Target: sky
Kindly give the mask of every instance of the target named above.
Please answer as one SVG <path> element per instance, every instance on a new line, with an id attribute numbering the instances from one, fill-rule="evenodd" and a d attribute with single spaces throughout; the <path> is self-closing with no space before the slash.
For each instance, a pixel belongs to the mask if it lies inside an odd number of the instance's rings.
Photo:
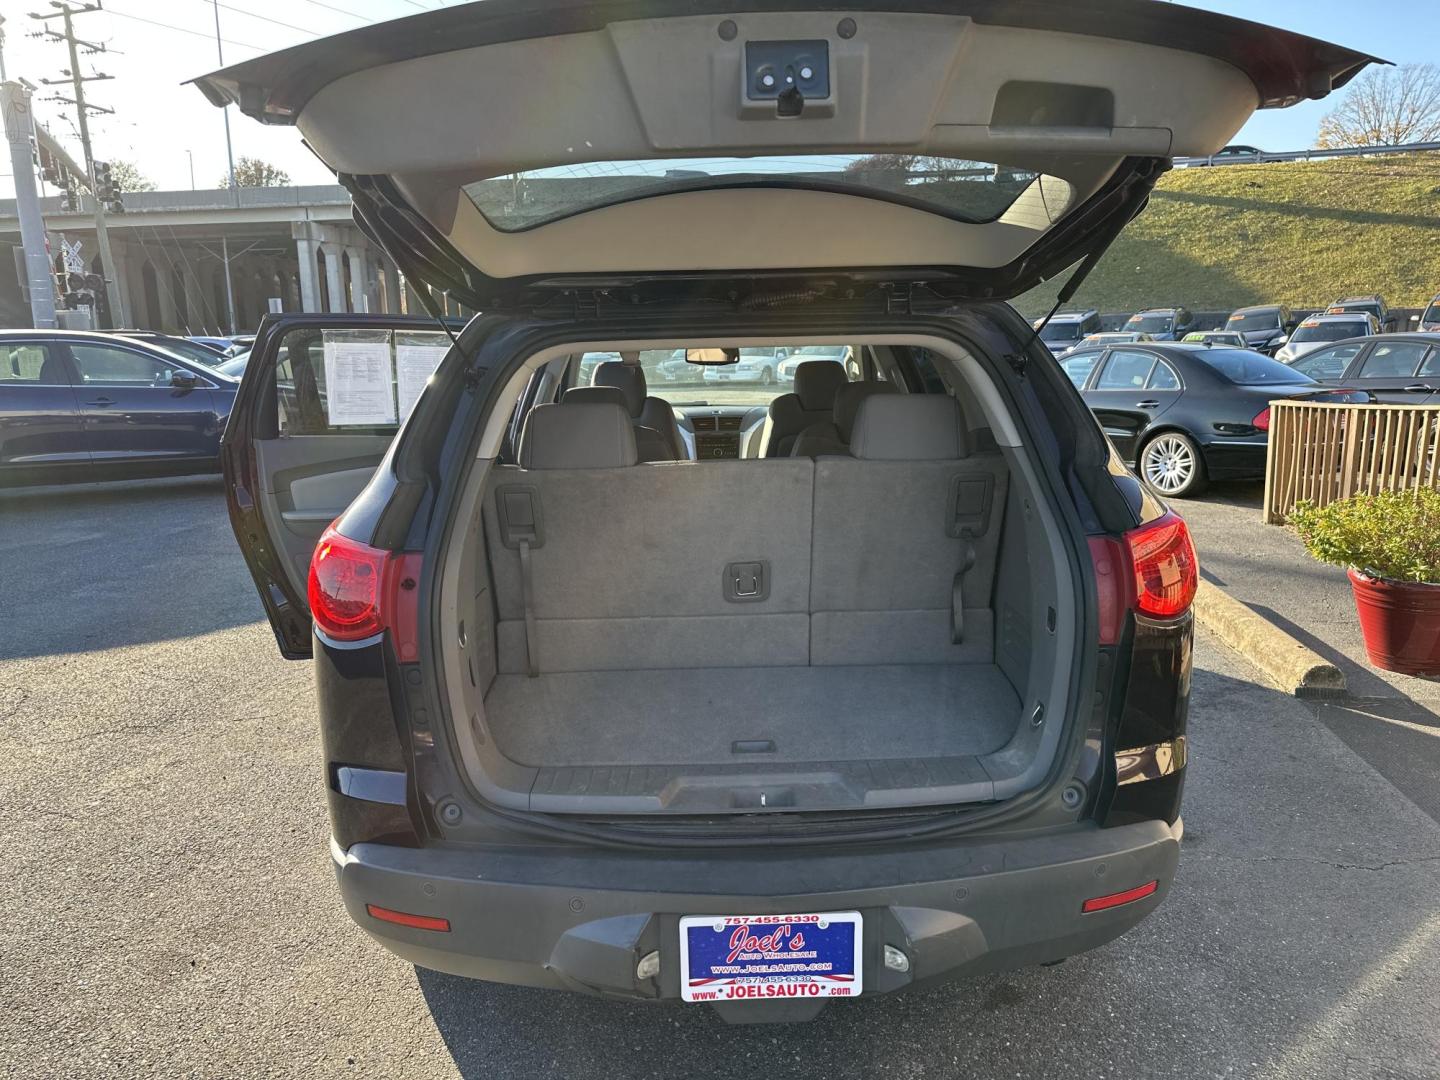
<path id="1" fill-rule="evenodd" d="M 104 0 L 104 9 L 75 19 L 77 35 L 106 46 L 106 53 L 81 58 L 84 72 L 109 74 L 113 79 L 86 85 L 92 102 L 115 109 L 114 116 L 93 116 L 90 128 L 97 158 L 131 161 L 163 189 L 190 189 L 192 161 L 195 187 L 218 187 L 227 170 L 222 114 L 184 81 L 218 68 L 212 0 Z M 1192 0 L 1192 6 L 1252 19 L 1332 40 L 1400 63 L 1436 60 L 1432 26 L 1435 0 L 1255 0 Z M 362 25 L 458 4 L 463 0 L 220 0 L 219 12 L 224 60 L 230 63 Z M 39 26 L 26 13 L 51 11 L 49 0 L 2 0 L 5 68 L 10 79 L 58 78 L 68 63 L 65 45 L 28 36 Z M 261 158 L 283 168 L 295 183 L 333 183 L 329 172 L 302 146 L 294 127 L 265 127 L 231 109 L 231 128 L 235 155 Z M 1274 151 L 1311 147 L 1321 118 L 1334 100 L 1260 112 L 1234 140 Z M 78 160 L 80 156 L 71 107 L 43 100 L 54 90 L 44 87 L 35 102 L 38 117 Z M 0 197 L 13 194 L 8 159 L 0 162 Z"/>

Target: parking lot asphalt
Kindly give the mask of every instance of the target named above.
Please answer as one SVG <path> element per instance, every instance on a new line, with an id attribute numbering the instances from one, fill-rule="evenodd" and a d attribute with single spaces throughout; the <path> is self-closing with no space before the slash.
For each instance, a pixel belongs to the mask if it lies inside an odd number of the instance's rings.
<path id="1" fill-rule="evenodd" d="M 1202 635 L 1196 658 L 1184 851 L 1174 893 L 1153 917 L 1119 942 L 1054 967 L 988 977 L 933 991 L 846 1003 L 799 1027 L 729 1028 L 703 1007 L 637 1006 L 469 982 L 414 969 L 375 946 L 344 916 L 328 868 L 320 754 L 307 666 L 280 661 L 231 533 L 215 479 L 0 493 L 0 1069 L 17 1076 L 712 1076 L 1396 1078 L 1434 1080 L 1440 1063 L 1440 824 L 1304 705 L 1255 683 L 1242 660 Z"/>

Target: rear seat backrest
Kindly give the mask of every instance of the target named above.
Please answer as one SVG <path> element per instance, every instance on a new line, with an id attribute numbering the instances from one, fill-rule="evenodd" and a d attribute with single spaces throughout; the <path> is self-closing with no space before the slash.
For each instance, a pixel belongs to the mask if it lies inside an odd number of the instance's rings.
<path id="1" fill-rule="evenodd" d="M 598 364 L 591 376 L 592 387 L 611 387 L 620 392 L 633 423 L 657 432 L 663 441 L 664 455 L 641 460 L 684 460 L 688 456 L 681 437 L 673 408 L 664 400 L 649 395 L 644 370 L 638 365 L 639 353 L 624 353 L 624 362 L 608 361 Z"/>
<path id="2" fill-rule="evenodd" d="M 635 424 L 632 419 L 632 425 L 639 462 L 674 461 L 674 456 L 661 433 L 645 425 Z M 605 403 L 618 405 L 623 408 L 627 407 L 625 396 L 619 388 L 611 386 L 573 387 L 564 393 L 562 400 L 563 404 Z"/>
<path id="3" fill-rule="evenodd" d="M 830 421 L 810 425 L 796 439 L 791 456 L 815 458 L 824 455 L 848 454 L 853 429 L 861 404 L 871 396 L 896 394 L 895 387 L 888 383 L 876 382 L 862 382 L 844 384 L 836 392 Z"/>
<path id="4" fill-rule="evenodd" d="M 533 409 L 522 432 L 520 466 L 493 466 L 483 508 L 499 618 L 497 630 L 500 671 L 528 670 L 524 559 L 530 563 L 529 610 L 538 671 L 806 665 L 808 657 L 814 467 L 810 461 L 772 460 L 634 465 L 630 419 L 619 405 L 606 403 L 545 405 Z M 727 579 L 732 568 L 761 566 L 763 596 L 727 600 Z"/>
<path id="5" fill-rule="evenodd" d="M 828 359 L 801 362 L 795 370 L 792 393 L 780 395 L 773 399 L 768 410 L 769 431 L 763 457 L 789 457 L 797 439 L 808 426 L 833 421 L 833 409 L 836 393 L 846 382 L 845 367 Z"/>
<path id="6" fill-rule="evenodd" d="M 811 656 L 812 664 L 949 663 L 989 660 L 993 656 L 991 597 L 1008 472 L 1000 453 L 971 453 L 961 408 L 949 395 L 871 395 L 860 404 L 850 447 L 855 457 L 821 457 L 816 461 Z"/>

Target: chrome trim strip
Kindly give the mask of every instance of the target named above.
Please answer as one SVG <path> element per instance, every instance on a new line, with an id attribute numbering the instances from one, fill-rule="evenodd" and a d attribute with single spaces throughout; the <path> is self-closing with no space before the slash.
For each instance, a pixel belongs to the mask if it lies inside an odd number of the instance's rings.
<path id="1" fill-rule="evenodd" d="M 1117 786 L 1159 779 L 1177 772 L 1186 766 L 1187 758 L 1186 736 L 1181 735 L 1172 740 L 1148 746 L 1116 752 Z"/>

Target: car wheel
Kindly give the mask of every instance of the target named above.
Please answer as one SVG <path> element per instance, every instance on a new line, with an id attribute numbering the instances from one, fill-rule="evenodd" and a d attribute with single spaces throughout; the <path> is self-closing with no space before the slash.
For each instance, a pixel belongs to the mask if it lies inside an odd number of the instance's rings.
<path id="1" fill-rule="evenodd" d="M 1198 447 L 1190 437 L 1179 432 L 1171 431 L 1162 433 L 1145 443 L 1140 452 L 1138 462 L 1139 474 L 1146 484 L 1163 496 L 1174 498 L 1188 498 L 1200 494 L 1208 484 L 1203 458 Z"/>
<path id="2" fill-rule="evenodd" d="M 762 385 L 769 386 L 774 382 L 774 374 L 771 368 L 763 369 L 761 379 Z"/>

